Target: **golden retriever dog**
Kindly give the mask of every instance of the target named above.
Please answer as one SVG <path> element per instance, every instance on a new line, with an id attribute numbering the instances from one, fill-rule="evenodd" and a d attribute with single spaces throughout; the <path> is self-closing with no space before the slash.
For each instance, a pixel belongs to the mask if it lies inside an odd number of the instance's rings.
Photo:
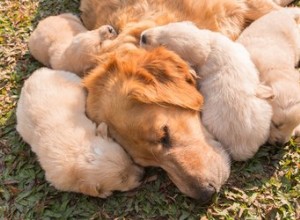
<path id="1" fill-rule="evenodd" d="M 204 97 L 205 102 L 202 111 L 201 118 L 204 125 L 211 134 L 227 149 L 234 160 L 246 160 L 254 156 L 260 146 L 267 141 L 269 134 L 272 113 L 272 109 L 270 105 L 267 101 L 257 97 L 257 94 L 261 92 L 264 97 L 271 89 L 260 84 L 257 70 L 251 59 L 249 54 L 241 44 L 234 42 L 227 37 L 219 33 L 197 28 L 192 22 L 177 22 L 152 28 L 143 32 L 141 36 L 141 46 L 149 49 L 163 45 L 165 47 L 175 52 L 195 69 L 196 73 L 199 77 L 198 83 L 198 87 Z"/>
<path id="2" fill-rule="evenodd" d="M 286 143 L 289 139 L 294 129 L 300 122 L 300 96 L 299 73 L 295 68 L 298 63 L 300 56 L 300 32 L 296 22 L 300 17 L 300 8 L 289 8 L 267 14 L 250 25 L 241 35 L 237 41 L 241 43 L 247 48 L 260 73 L 260 80 L 273 89 L 274 97 L 270 102 L 273 109 L 273 114 L 270 134 L 269 143 L 279 145 Z"/>
<path id="3" fill-rule="evenodd" d="M 46 178 L 55 188 L 65 191 L 72 191 L 98 197 L 105 198 L 110 195 L 115 190 L 124 191 L 132 189 L 139 186 L 143 171 L 141 168 L 134 164 L 125 152 L 122 147 L 107 137 L 107 128 L 105 124 L 101 123 L 97 129 L 95 124 L 86 117 L 85 113 L 86 93 L 81 84 L 80 78 L 73 73 L 62 71 L 52 70 L 45 68 L 41 68 L 33 73 L 25 83 L 22 89 L 20 99 L 17 106 L 17 130 L 25 141 L 30 145 L 32 149 L 36 154 L 41 165 L 45 172 Z"/>
<path id="4" fill-rule="evenodd" d="M 132 157 L 135 162 L 143 166 L 155 166 L 163 168 L 175 184 L 183 193 L 204 203 L 208 202 L 228 178 L 230 171 L 229 157 L 219 144 L 208 137 L 200 124 L 199 112 L 204 100 L 196 88 L 196 81 L 190 72 L 187 64 L 176 54 L 163 48 L 158 48 L 149 52 L 138 47 L 134 50 L 121 52 L 110 53 L 105 60 L 89 73 L 84 79 L 84 84 L 88 91 L 87 104 L 87 113 L 90 118 L 97 123 L 104 122 L 108 125 L 110 134 L 121 144 Z"/>
<path id="5" fill-rule="evenodd" d="M 77 75 L 82 75 L 90 69 L 94 67 L 96 61 L 95 56 L 100 53 L 101 49 L 105 44 L 109 44 L 110 40 L 116 37 L 116 31 L 109 25 L 104 25 L 92 31 L 87 31 L 77 16 L 68 13 L 56 16 L 50 16 L 39 22 L 38 27 L 34 30 L 29 39 L 29 49 L 32 55 L 39 61 L 45 65 L 54 69 L 70 71 L 79 74 Z"/>
<path id="6" fill-rule="evenodd" d="M 273 10 L 281 8 L 277 3 L 285 6 L 293 0 L 276 0 L 276 4 L 271 0 L 243 0 L 239 1 L 233 0 L 207 0 L 203 1 L 193 0 L 129 0 L 125 1 L 121 0 L 81 0 L 80 10 L 82 11 L 81 17 L 85 26 L 90 30 L 95 29 L 105 24 L 111 24 L 120 34 L 136 24 L 151 21 L 156 25 L 163 25 L 172 22 L 188 20 L 193 21 L 199 28 L 208 29 L 214 31 L 220 32 L 233 39 L 236 39 L 249 22 L 253 21 L 265 14 Z M 141 32 L 150 27 L 146 25 L 143 29 L 137 30 L 137 38 Z M 121 44 L 123 41 L 117 41 Z"/>

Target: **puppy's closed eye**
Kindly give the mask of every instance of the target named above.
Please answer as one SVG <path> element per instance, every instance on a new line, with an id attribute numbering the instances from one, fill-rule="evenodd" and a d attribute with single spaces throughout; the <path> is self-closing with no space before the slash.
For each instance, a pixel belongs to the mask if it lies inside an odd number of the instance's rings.
<path id="1" fill-rule="evenodd" d="M 283 127 L 284 123 L 276 123 L 273 121 L 272 120 L 272 125 L 277 129 L 279 129 Z"/>

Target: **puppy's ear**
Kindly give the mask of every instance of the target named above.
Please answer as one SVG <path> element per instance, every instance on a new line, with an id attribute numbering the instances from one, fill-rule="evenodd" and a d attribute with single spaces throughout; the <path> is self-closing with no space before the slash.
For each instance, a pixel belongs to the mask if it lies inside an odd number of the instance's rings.
<path id="1" fill-rule="evenodd" d="M 274 95 L 273 90 L 270 86 L 265 85 L 261 83 L 262 84 L 259 84 L 256 90 L 256 96 L 259 98 L 263 99 L 272 100 L 274 99 Z"/>
<path id="2" fill-rule="evenodd" d="M 101 190 L 99 193 L 99 189 L 98 191 L 97 186 L 95 186 L 85 181 L 84 181 L 80 183 L 79 188 L 79 192 L 84 194 L 87 195 L 97 197 L 102 197 L 98 195 L 102 194 L 101 193 Z"/>

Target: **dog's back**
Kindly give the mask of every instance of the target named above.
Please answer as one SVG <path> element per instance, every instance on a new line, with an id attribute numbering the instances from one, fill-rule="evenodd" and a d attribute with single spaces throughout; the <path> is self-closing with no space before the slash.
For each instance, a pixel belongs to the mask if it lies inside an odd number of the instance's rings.
<path id="1" fill-rule="evenodd" d="M 80 83 L 80 78 L 74 74 L 68 72 L 51 70 L 46 68 L 42 68 L 34 72 L 30 78 L 26 81 L 21 93 L 17 108 L 17 130 L 25 141 L 29 144 L 37 155 L 42 167 L 45 171 L 46 179 L 50 182 L 58 189 L 62 190 L 80 192 L 94 196 L 106 197 L 110 194 L 112 190 L 126 190 L 138 186 L 140 177 L 141 170 L 134 165 L 125 152 L 118 144 L 108 139 L 107 136 L 101 137 L 96 136 L 96 125 L 85 116 L 85 92 Z M 122 181 L 124 175 L 127 181 Z"/>

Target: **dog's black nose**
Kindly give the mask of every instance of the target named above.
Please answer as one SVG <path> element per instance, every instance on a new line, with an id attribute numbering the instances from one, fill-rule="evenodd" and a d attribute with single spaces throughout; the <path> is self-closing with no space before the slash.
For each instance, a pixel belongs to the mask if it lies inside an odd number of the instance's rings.
<path id="1" fill-rule="evenodd" d="M 144 33 L 141 37 L 141 41 L 143 44 L 147 44 L 147 38 L 145 34 Z"/>
<path id="2" fill-rule="evenodd" d="M 198 191 L 197 196 L 195 198 L 199 204 L 203 205 L 208 204 L 212 202 L 212 199 L 217 192 L 216 188 L 213 185 L 209 184 L 209 185 L 205 187 L 201 187 Z"/>

